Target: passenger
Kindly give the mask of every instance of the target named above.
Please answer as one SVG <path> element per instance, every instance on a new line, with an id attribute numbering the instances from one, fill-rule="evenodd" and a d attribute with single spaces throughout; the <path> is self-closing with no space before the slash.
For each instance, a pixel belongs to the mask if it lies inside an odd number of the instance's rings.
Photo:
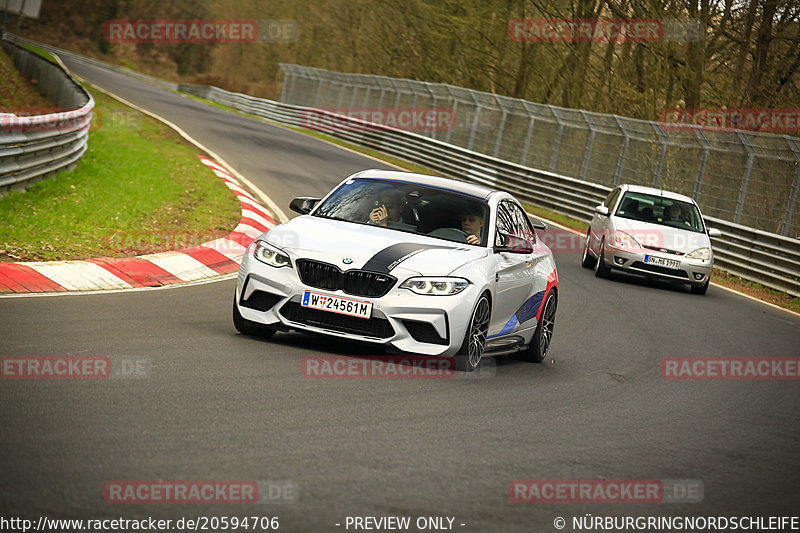
<path id="1" fill-rule="evenodd" d="M 389 189 L 382 192 L 380 196 L 380 200 L 376 202 L 376 207 L 370 212 L 369 219 L 370 223 L 383 226 L 387 226 L 388 222 L 394 222 L 403 223 L 401 215 L 404 207 L 403 192 L 393 189 Z"/>

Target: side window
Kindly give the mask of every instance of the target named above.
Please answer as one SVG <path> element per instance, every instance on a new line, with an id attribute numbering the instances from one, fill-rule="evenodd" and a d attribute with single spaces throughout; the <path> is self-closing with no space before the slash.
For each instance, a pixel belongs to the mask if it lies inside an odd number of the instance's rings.
<path id="1" fill-rule="evenodd" d="M 495 242 L 495 246 L 504 246 L 505 244 L 501 236 L 501 233 L 513 234 L 513 216 L 508 207 L 508 202 L 503 201 L 498 206 Z"/>
<path id="2" fill-rule="evenodd" d="M 496 245 L 506 245 L 501 241 L 500 232 L 505 233 L 526 239 L 533 243 L 535 240 L 535 234 L 526 213 L 520 207 L 514 203 L 509 201 L 502 201 L 498 207 L 497 227 L 498 233 L 495 239 Z"/>

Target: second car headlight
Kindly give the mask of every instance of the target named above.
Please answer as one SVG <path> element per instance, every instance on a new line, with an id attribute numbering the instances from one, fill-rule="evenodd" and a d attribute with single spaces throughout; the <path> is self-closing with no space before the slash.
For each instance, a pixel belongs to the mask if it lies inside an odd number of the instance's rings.
<path id="1" fill-rule="evenodd" d="M 705 260 L 709 260 L 711 255 L 711 249 L 707 247 L 703 247 L 695 250 L 688 254 L 687 255 L 688 258 L 698 259 Z"/>
<path id="2" fill-rule="evenodd" d="M 261 240 L 258 240 L 253 243 L 251 250 L 254 257 L 258 260 L 270 266 L 278 268 L 286 266 L 291 267 L 291 260 L 282 250 Z"/>
<path id="3" fill-rule="evenodd" d="M 408 289 L 420 295 L 454 295 L 464 290 L 471 283 L 464 278 L 448 277 L 412 277 L 401 284 L 400 288 Z"/>
<path id="4" fill-rule="evenodd" d="M 620 231 L 615 231 L 613 234 L 610 245 L 616 248 L 632 248 L 637 249 L 642 247 L 632 236 L 627 233 Z"/>

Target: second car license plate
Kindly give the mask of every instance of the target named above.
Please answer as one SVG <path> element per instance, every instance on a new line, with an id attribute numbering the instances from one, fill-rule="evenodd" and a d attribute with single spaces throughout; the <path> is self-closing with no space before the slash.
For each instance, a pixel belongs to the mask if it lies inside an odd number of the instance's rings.
<path id="1" fill-rule="evenodd" d="M 333 312 L 367 319 L 371 317 L 372 303 L 355 300 L 309 291 L 305 291 L 301 302 L 301 306 Z"/>
<path id="2" fill-rule="evenodd" d="M 645 263 L 676 269 L 680 268 L 680 262 L 675 260 L 668 259 L 647 255 L 645 257 Z"/>

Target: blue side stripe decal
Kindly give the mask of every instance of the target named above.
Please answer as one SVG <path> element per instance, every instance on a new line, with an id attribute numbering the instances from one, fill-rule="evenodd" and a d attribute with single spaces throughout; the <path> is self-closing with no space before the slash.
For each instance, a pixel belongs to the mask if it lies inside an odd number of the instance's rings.
<path id="1" fill-rule="evenodd" d="M 532 296 L 527 300 L 523 304 L 511 318 L 498 334 L 487 337 L 491 338 L 511 333 L 517 326 L 533 318 L 537 315 L 539 308 L 544 297 L 545 291 L 540 291 Z"/>

